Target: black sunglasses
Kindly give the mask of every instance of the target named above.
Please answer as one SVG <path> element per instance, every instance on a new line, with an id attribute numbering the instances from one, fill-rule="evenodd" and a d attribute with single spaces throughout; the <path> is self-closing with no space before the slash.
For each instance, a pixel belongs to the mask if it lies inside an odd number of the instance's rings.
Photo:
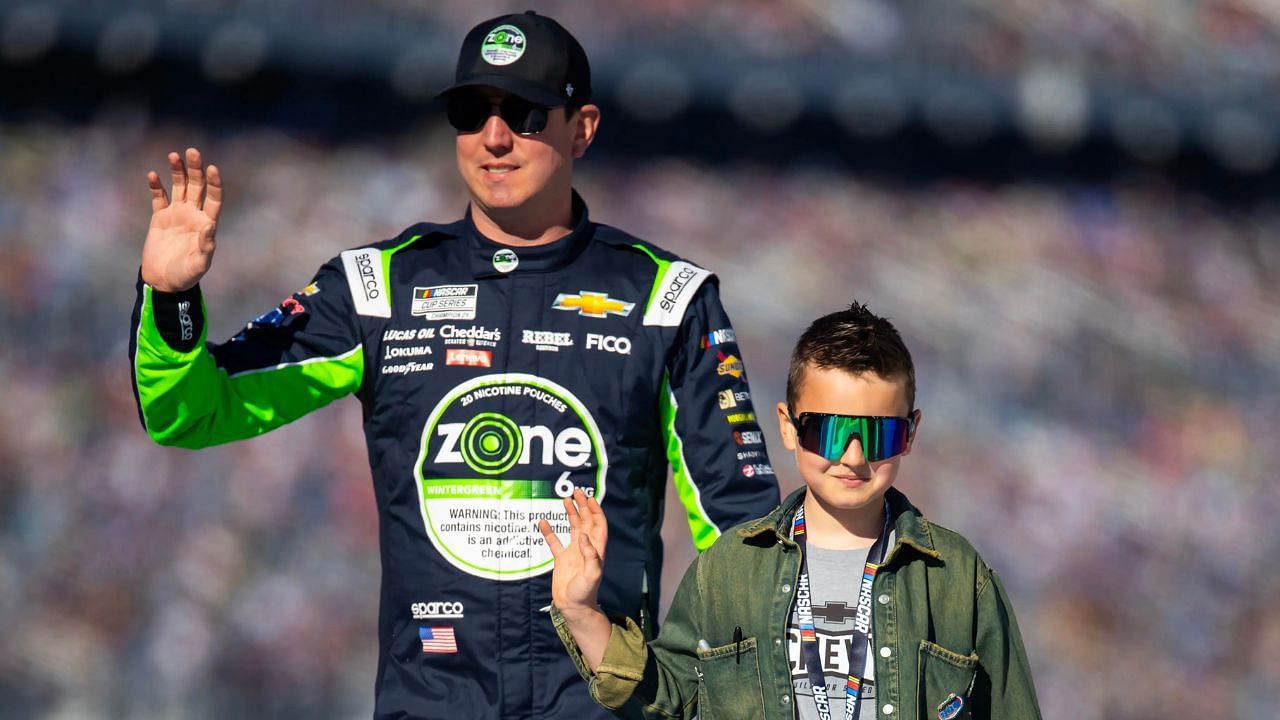
<path id="1" fill-rule="evenodd" d="M 447 101 L 447 115 L 450 124 L 460 132 L 475 132 L 481 130 L 495 108 L 502 119 L 512 131 L 522 135 L 530 135 L 542 132 L 547 126 L 549 108 L 535 104 L 510 93 L 497 102 L 477 91 L 459 90 L 449 94 Z"/>

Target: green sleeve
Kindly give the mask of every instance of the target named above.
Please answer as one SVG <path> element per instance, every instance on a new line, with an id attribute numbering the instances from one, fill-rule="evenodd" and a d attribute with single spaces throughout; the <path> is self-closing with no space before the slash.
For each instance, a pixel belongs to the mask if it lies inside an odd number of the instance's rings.
<path id="1" fill-rule="evenodd" d="M 625 718 L 670 719 L 691 718 L 696 715 L 698 685 L 696 647 L 700 636 L 696 619 L 700 607 L 699 570 L 701 558 L 697 558 L 687 571 L 677 591 L 659 637 L 646 644 L 643 631 L 631 618 L 611 615 L 612 632 L 602 660 L 594 674 L 588 669 L 561 615 L 553 608 L 552 617 L 558 633 L 583 677 L 588 681 L 590 693 L 597 703 Z"/>
<path id="2" fill-rule="evenodd" d="M 179 295 L 159 292 L 139 280 L 131 350 L 133 380 L 141 419 L 149 437 L 161 444 L 194 449 L 256 436 L 296 419 L 360 388 L 364 372 L 363 351 L 341 268 L 330 263 L 311 285 L 283 302 L 280 307 L 260 317 L 229 342 L 218 345 L 206 343 L 205 307 L 198 288 Z"/>

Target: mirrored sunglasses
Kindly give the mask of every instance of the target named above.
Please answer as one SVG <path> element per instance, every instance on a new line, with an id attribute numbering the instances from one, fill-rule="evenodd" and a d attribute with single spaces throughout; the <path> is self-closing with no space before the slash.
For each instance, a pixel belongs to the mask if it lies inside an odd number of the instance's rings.
<path id="1" fill-rule="evenodd" d="M 800 447 L 819 455 L 831 462 L 837 462 L 844 454 L 850 441 L 855 438 L 860 442 L 863 454 L 867 461 L 872 462 L 888 459 L 903 453 L 914 431 L 915 417 L 869 416 L 856 416 L 806 412 L 790 418 L 795 427 Z"/>

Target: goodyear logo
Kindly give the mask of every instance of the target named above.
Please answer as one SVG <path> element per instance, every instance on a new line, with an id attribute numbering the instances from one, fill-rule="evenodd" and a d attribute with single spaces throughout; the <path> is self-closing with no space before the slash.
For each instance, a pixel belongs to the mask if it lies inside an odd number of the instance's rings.
<path id="1" fill-rule="evenodd" d="M 568 311 L 576 311 L 581 315 L 590 317 L 603 318 L 612 314 L 624 317 L 628 316 L 636 304 L 612 298 L 606 293 L 586 291 L 581 291 L 576 294 L 560 293 L 552 304 L 553 309 Z"/>

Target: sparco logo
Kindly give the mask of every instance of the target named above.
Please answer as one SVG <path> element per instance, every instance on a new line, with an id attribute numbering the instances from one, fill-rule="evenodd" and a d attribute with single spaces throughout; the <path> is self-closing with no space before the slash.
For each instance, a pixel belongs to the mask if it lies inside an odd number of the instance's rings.
<path id="1" fill-rule="evenodd" d="M 676 303 L 690 280 L 698 275 L 697 268 L 690 266 L 685 266 L 681 270 L 671 281 L 663 293 L 661 300 L 660 305 L 663 310 L 670 311 L 674 309 Z"/>
<path id="2" fill-rule="evenodd" d="M 464 607 L 462 602 L 437 601 L 435 602 L 420 602 L 411 604 L 411 612 L 415 620 L 441 618 L 449 618 L 460 619 L 464 617 Z"/>
<path id="3" fill-rule="evenodd" d="M 373 253 L 364 253 L 356 256 L 356 262 L 359 274 L 364 288 L 364 292 L 366 299 L 372 300 L 380 297 L 381 293 L 378 286 L 372 263 Z"/>
<path id="4" fill-rule="evenodd" d="M 178 303 L 179 320 L 181 328 L 181 339 L 184 341 L 193 340 L 194 328 L 192 319 L 189 313 L 190 309 L 190 301 L 182 301 Z"/>

